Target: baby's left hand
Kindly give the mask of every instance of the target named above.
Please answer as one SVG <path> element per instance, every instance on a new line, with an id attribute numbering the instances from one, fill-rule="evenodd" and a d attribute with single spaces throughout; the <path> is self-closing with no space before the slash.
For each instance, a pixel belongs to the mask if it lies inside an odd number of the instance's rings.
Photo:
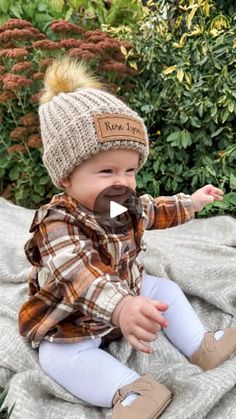
<path id="1" fill-rule="evenodd" d="M 210 184 L 209 184 L 199 189 L 191 195 L 194 211 L 197 212 L 203 209 L 205 205 L 206 205 L 213 202 L 214 201 L 219 201 L 223 200 L 223 195 L 224 193 L 222 189 L 217 188 Z"/>

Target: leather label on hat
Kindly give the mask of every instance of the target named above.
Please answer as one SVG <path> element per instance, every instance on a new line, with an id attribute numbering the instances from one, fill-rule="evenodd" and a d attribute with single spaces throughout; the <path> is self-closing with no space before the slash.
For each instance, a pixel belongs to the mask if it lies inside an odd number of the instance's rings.
<path id="1" fill-rule="evenodd" d="M 131 139 L 146 145 L 147 143 L 146 135 L 145 134 L 142 123 L 138 120 L 132 117 L 121 114 L 101 114 L 97 115 L 94 115 L 94 119 L 97 132 L 98 138 L 101 143 L 109 141 L 120 140 L 124 140 Z"/>

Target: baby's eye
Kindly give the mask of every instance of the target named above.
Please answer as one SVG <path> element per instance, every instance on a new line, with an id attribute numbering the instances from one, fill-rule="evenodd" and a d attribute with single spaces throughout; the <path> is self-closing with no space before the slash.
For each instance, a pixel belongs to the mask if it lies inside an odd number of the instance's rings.
<path id="1" fill-rule="evenodd" d="M 136 173 L 137 169 L 133 168 L 129 169 L 128 168 L 127 172 L 131 172 Z"/>
<path id="2" fill-rule="evenodd" d="M 112 173 L 112 170 L 110 169 L 103 169 L 105 170 L 101 170 L 100 173 Z"/>

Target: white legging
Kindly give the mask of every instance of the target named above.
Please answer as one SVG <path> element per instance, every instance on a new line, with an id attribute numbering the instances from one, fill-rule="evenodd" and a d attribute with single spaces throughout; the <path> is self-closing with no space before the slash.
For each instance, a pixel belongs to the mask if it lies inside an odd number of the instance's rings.
<path id="1" fill-rule="evenodd" d="M 45 372 L 67 390 L 79 398 L 93 405 L 103 407 L 112 407 L 112 401 L 116 391 L 126 385 L 131 383 L 140 377 L 137 373 L 126 366 L 105 351 L 99 348 L 101 344 L 101 339 L 98 338 L 71 344 L 53 343 L 46 341 L 42 341 L 39 348 L 39 361 L 42 368 Z M 141 295 L 167 303 L 170 306 L 163 316 L 168 320 L 168 326 L 163 331 L 172 344 L 180 350 L 185 356 L 189 357 L 197 350 L 200 345 L 206 330 L 178 285 L 169 279 L 162 279 L 145 274 L 142 282 Z"/>

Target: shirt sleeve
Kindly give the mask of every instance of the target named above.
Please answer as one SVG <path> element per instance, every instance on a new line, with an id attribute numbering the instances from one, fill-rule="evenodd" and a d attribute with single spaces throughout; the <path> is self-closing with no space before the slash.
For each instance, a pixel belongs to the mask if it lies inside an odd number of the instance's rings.
<path id="1" fill-rule="evenodd" d="M 43 266 L 47 268 L 50 276 L 49 285 L 50 291 L 60 299 L 59 307 L 59 311 L 64 313 L 64 318 L 73 312 L 78 311 L 89 318 L 98 320 L 110 325 L 112 325 L 111 319 L 113 311 L 121 299 L 128 294 L 132 294 L 126 282 L 120 280 L 118 273 L 111 266 L 104 263 L 94 245 L 93 241 L 80 231 L 78 226 L 62 221 L 48 223 L 45 221 L 40 228 L 42 240 L 39 250 L 41 254 L 43 262 Z M 46 292 L 47 282 L 39 292 L 42 298 L 50 298 L 50 294 Z"/>
<path id="2" fill-rule="evenodd" d="M 186 195 L 182 193 L 180 193 L 173 196 L 167 197 L 162 196 L 157 198 L 153 198 L 153 197 L 147 194 L 140 197 L 142 202 L 144 211 L 146 218 L 146 222 L 145 229 L 163 229 L 179 225 L 188 221 L 194 218 L 194 211 L 192 201 L 190 195 Z"/>

